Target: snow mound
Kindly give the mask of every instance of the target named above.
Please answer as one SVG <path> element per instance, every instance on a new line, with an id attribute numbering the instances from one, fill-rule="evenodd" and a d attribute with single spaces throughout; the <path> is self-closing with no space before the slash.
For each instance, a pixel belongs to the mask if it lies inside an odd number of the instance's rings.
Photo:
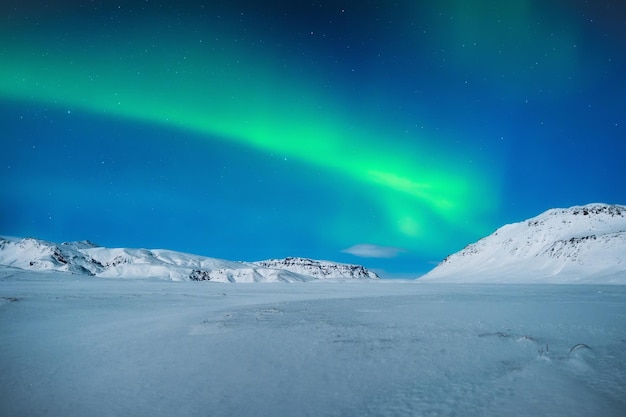
<path id="1" fill-rule="evenodd" d="M 419 279 L 420 282 L 447 282 L 540 283 L 591 283 L 626 284 L 626 206 L 597 203 L 563 209 L 552 209 L 525 221 L 503 226 L 490 235 L 445 258 L 437 267 Z"/>
<path id="2" fill-rule="evenodd" d="M 237 262 L 160 249 L 107 248 L 98 246 L 88 241 L 68 242 L 60 244 L 32 238 L 6 238 L 0 238 L 0 265 L 34 271 L 56 271 L 110 278 L 158 278 L 179 281 L 189 280 L 223 282 L 301 282 L 322 279 L 377 279 L 377 275 L 361 266 L 343 264 L 299 258 L 287 258 L 283 260 L 272 260 L 256 262 Z"/>

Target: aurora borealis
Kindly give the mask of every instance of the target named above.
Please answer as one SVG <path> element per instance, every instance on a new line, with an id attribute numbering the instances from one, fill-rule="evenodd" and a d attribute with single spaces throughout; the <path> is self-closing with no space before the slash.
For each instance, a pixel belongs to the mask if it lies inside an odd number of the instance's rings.
<path id="1" fill-rule="evenodd" d="M 61 241 L 89 239 L 108 246 L 161 247 L 228 259 L 255 260 L 273 257 L 298 256 L 361 263 L 390 276 L 420 274 L 444 257 L 507 223 L 536 215 L 545 209 L 593 202 L 624 203 L 626 195 L 625 142 L 626 84 L 624 39 L 626 15 L 617 1 L 592 6 L 581 1 L 448 1 L 434 2 L 295 2 L 105 1 L 15 2 L 3 5 L 0 32 L 0 99 L 3 142 L 0 233 Z"/>

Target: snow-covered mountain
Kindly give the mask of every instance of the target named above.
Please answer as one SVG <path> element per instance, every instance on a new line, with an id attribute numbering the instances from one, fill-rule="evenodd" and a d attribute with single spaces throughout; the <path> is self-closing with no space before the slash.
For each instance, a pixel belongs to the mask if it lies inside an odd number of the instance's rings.
<path id="1" fill-rule="evenodd" d="M 2 237 L 0 241 L 0 265 L 35 271 L 57 271 L 111 278 L 159 278 L 173 280 L 186 280 L 228 282 L 292 282 L 322 279 L 378 279 L 377 275 L 361 266 L 335 263 L 299 258 L 288 258 L 281 260 L 271 260 L 256 262 L 238 262 L 212 258 L 166 250 L 156 250 L 100 247 L 88 241 L 73 242 L 58 244 L 32 238 L 14 238 Z"/>
<path id="2" fill-rule="evenodd" d="M 275 259 L 257 262 L 253 263 L 261 267 L 290 271 L 301 275 L 310 276 L 319 279 L 339 279 L 348 277 L 362 279 L 379 279 L 376 274 L 359 265 L 333 263 L 333 262 L 313 260 L 305 258 L 289 257 L 284 259 Z"/>
<path id="3" fill-rule="evenodd" d="M 552 209 L 526 221 L 503 226 L 492 234 L 447 257 L 434 269 L 419 279 L 420 282 L 499 282 L 522 283 L 533 282 L 556 283 L 613 283 L 626 284 L 626 206 L 595 203 L 563 209 Z"/>

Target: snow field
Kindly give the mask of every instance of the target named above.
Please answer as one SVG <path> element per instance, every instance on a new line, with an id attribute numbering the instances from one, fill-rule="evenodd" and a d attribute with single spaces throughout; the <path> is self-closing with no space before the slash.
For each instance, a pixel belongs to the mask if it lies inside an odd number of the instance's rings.
<path id="1" fill-rule="evenodd" d="M 394 281 L 236 284 L 150 280 L 110 280 L 75 275 L 28 273 L 5 269 L 0 276 L 0 415 L 63 416 L 196 416 L 505 416 L 621 416 L 626 408 L 626 286 L 514 285 L 436 285 Z"/>

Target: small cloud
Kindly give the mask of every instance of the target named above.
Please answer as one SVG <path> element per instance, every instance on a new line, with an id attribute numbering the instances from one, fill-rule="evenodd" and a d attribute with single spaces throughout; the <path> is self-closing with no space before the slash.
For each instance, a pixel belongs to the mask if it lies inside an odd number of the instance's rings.
<path id="1" fill-rule="evenodd" d="M 371 258 L 392 258 L 397 256 L 400 252 L 404 252 L 405 250 L 401 248 L 394 247 L 382 246 L 371 244 L 358 244 L 343 250 L 341 252 L 350 254 L 355 256 Z"/>

